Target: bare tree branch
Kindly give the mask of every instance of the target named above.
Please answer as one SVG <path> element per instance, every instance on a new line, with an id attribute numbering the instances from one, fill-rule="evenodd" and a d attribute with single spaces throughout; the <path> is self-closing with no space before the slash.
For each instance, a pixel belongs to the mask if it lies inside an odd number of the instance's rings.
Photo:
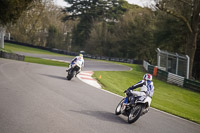
<path id="1" fill-rule="evenodd" d="M 192 34 L 193 32 L 192 28 L 189 22 L 185 17 L 181 15 L 176 13 L 176 12 L 162 7 L 158 5 L 157 6 L 159 10 L 160 8 L 160 10 L 165 12 L 177 18 L 185 23 L 188 28 L 188 29 Z"/>
<path id="2" fill-rule="evenodd" d="M 178 0 L 180 1 L 186 4 L 187 4 L 192 7 L 194 6 L 193 3 L 190 3 L 184 0 Z"/>

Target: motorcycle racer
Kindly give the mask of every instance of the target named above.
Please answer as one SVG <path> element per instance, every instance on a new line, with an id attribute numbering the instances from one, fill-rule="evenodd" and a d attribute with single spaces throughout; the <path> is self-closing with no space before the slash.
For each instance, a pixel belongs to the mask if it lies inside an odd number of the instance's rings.
<path id="1" fill-rule="evenodd" d="M 143 78 L 144 79 L 140 81 L 134 85 L 130 87 L 126 90 L 123 92 L 126 93 L 127 96 L 124 101 L 123 108 L 126 108 L 126 105 L 128 105 L 128 100 L 130 96 L 130 105 L 134 105 L 134 97 L 143 96 L 150 96 L 148 97 L 152 98 L 154 91 L 154 86 L 152 80 L 152 75 L 150 74 L 145 74 Z M 140 87 L 140 91 L 132 91 L 137 88 Z"/>
<path id="2" fill-rule="evenodd" d="M 71 69 L 73 64 L 77 64 L 75 63 L 78 62 L 81 64 L 81 67 L 77 73 L 77 74 L 80 73 L 82 67 L 84 67 L 84 63 L 83 54 L 79 54 L 81 55 L 77 56 L 73 59 L 72 60 L 70 64 L 69 65 L 68 69 L 65 71 L 69 72 Z"/>

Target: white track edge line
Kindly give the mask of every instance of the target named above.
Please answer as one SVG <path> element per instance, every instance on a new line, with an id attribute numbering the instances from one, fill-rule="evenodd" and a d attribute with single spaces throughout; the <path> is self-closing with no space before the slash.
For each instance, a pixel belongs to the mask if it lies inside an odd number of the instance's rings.
<path id="1" fill-rule="evenodd" d="M 172 116 L 181 120 L 182 120 L 198 125 L 200 125 L 200 124 L 194 122 L 183 118 L 169 113 L 163 111 L 152 107 L 150 107 L 150 108 L 162 113 L 163 113 L 167 115 Z M 125 98 L 119 95 L 109 91 L 102 88 L 94 87 L 100 90 L 111 94 L 117 96 L 121 98 Z M 79 80 L 80 80 L 80 79 L 79 78 Z M 82 82 L 83 82 L 83 81 L 82 80 Z"/>

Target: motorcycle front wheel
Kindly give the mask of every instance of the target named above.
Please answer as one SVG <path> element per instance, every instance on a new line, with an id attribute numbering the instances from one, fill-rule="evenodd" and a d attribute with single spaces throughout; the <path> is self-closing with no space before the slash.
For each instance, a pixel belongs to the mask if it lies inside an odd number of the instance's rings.
<path id="1" fill-rule="evenodd" d="M 137 120 L 138 120 L 141 114 L 143 106 L 142 104 L 139 104 L 137 105 L 133 108 L 131 110 L 129 115 L 128 116 L 128 123 L 133 123 Z"/>
<path id="2" fill-rule="evenodd" d="M 115 115 L 120 115 L 121 113 L 121 108 L 124 101 L 124 97 L 117 106 L 115 110 Z"/>

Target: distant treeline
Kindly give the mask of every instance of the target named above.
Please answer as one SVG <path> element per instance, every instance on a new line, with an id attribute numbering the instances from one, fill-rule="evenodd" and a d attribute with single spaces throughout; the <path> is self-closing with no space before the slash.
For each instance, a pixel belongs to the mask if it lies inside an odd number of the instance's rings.
<path id="1" fill-rule="evenodd" d="M 99 1 L 87 1 L 81 2 L 74 0 L 65 0 L 73 6 L 63 9 L 61 9 L 51 3 L 37 3 L 37 6 L 33 6 L 31 10 L 22 14 L 15 25 L 8 26 L 7 29 L 11 34 L 15 41 L 33 44 L 35 46 L 39 46 L 64 50 L 70 52 L 78 52 L 82 50 L 91 55 L 102 57 L 114 57 L 120 59 L 145 60 L 152 64 L 156 65 L 157 57 L 156 49 L 158 48 L 176 53 L 189 55 L 191 63 L 190 67 L 191 69 L 190 76 L 191 78 L 200 79 L 200 37 L 198 27 L 200 24 L 200 16 L 198 15 L 200 7 L 198 0 L 188 1 L 194 6 L 193 8 L 182 1 L 173 0 L 169 1 L 164 0 L 151 7 L 142 8 L 138 6 L 129 4 L 124 0 L 107 0 L 102 3 Z"/>
<path id="2" fill-rule="evenodd" d="M 44 50 L 46 50 L 57 53 L 67 55 L 73 56 L 77 56 L 79 55 L 81 51 L 79 52 L 70 52 L 65 50 L 53 48 L 50 48 L 41 46 L 37 46 L 30 44 L 18 42 L 15 41 L 5 40 L 5 42 L 15 44 L 29 47 L 36 48 Z M 128 59 L 124 58 L 117 58 L 111 57 L 92 55 L 85 53 L 84 56 L 86 58 L 95 59 L 104 60 L 111 61 L 120 62 L 134 64 L 140 64 L 140 65 L 144 62 L 141 60 Z"/>

